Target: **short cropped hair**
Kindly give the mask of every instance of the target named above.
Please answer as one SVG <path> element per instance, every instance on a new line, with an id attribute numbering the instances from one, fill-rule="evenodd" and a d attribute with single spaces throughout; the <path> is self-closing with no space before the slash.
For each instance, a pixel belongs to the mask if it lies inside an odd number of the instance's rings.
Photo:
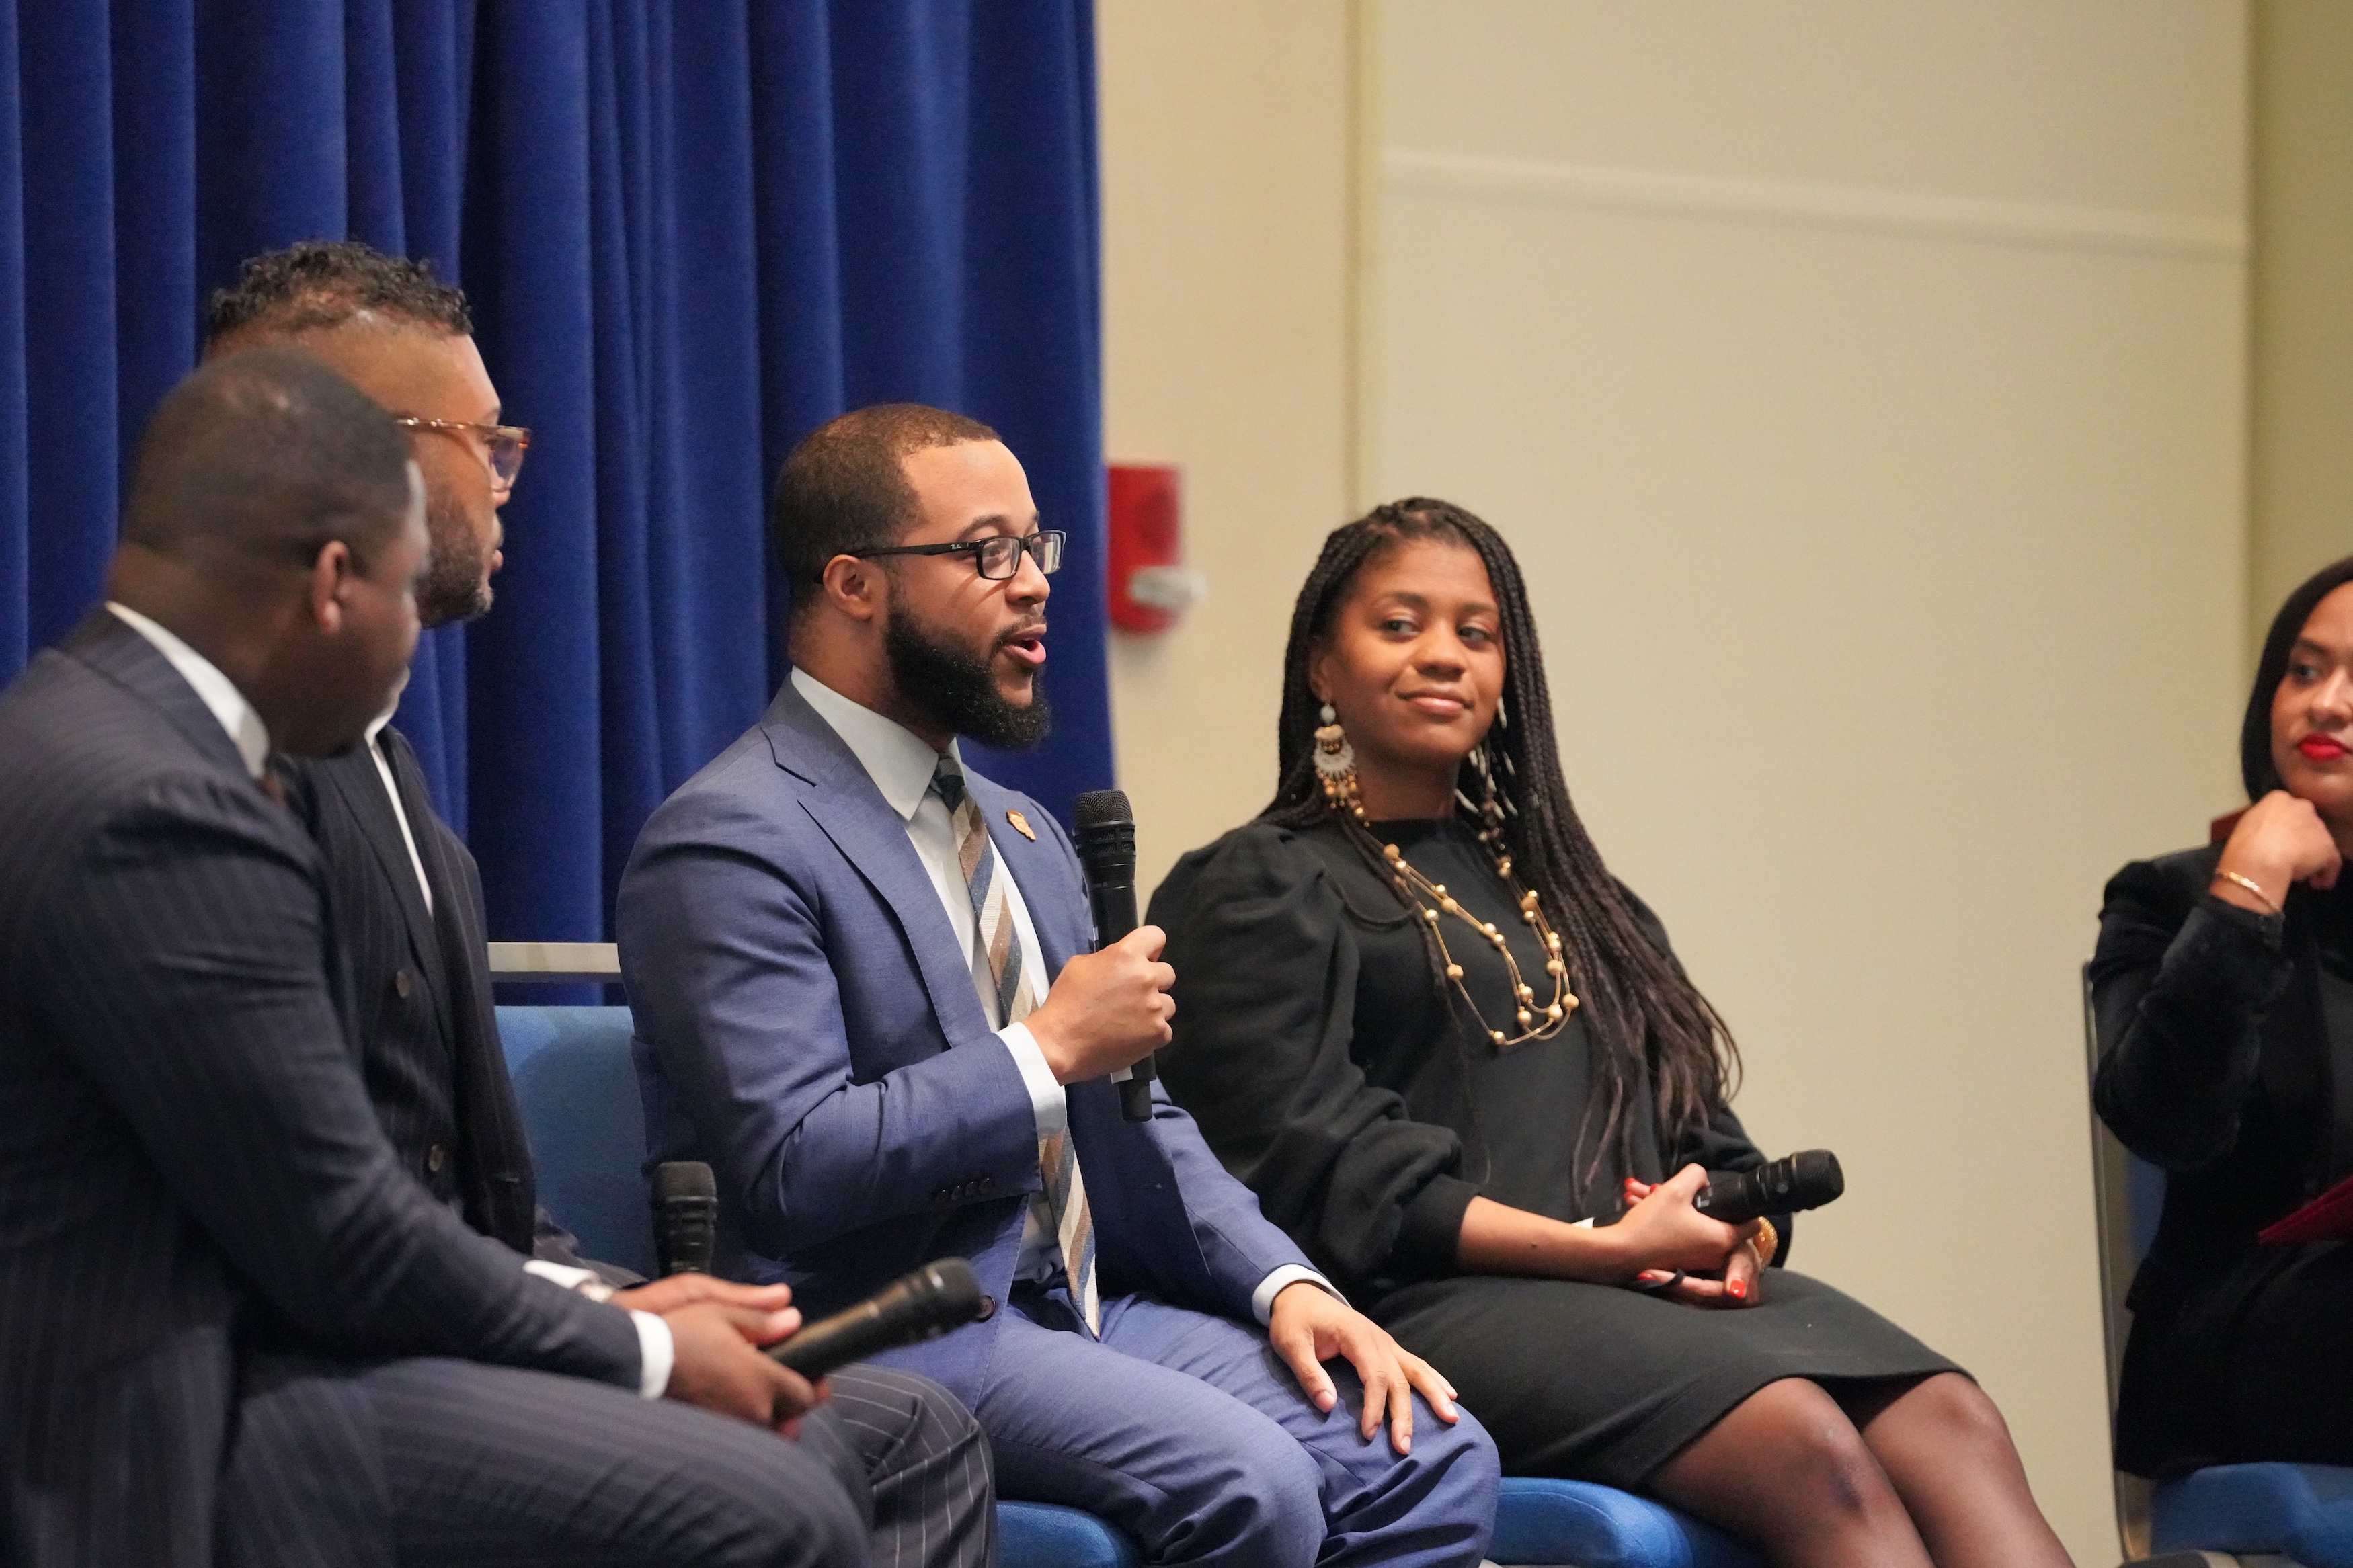
<path id="1" fill-rule="evenodd" d="M 121 530 L 122 540 L 167 556 L 185 556 L 194 545 L 211 544 L 251 560 L 305 563 L 331 541 L 344 542 L 362 569 L 396 536 L 411 506 L 410 445 L 383 408 L 315 358 L 292 348 L 269 347 L 216 356 L 185 379 L 159 405 L 138 446 Z"/>
<path id="2" fill-rule="evenodd" d="M 205 324 L 206 353 L 221 353 L 338 326 L 364 310 L 456 335 L 470 336 L 474 329 L 464 293 L 437 279 L 430 261 L 389 256 L 359 241 L 304 241 L 246 259 L 235 285 L 214 291 L 207 303 Z"/>
<path id="3" fill-rule="evenodd" d="M 915 403 L 875 405 L 839 416 L 806 437 L 780 468 L 771 500 L 771 541 L 776 559 L 793 585 L 820 581 L 826 563 L 835 556 L 890 545 L 913 522 L 919 501 L 901 466 L 903 457 L 926 448 L 999 439 L 993 429 L 964 416 Z"/>

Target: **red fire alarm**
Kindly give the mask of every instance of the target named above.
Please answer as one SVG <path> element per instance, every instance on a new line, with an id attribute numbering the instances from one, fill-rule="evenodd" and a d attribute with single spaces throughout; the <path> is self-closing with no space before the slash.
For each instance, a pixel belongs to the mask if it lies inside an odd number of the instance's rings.
<path id="1" fill-rule="evenodd" d="M 1207 584 L 1199 573 L 1180 563 L 1179 484 L 1177 468 L 1170 466 L 1113 465 L 1108 468 L 1108 614 L 1113 626 L 1134 633 L 1155 633 L 1168 629 L 1186 608 L 1202 598 Z"/>

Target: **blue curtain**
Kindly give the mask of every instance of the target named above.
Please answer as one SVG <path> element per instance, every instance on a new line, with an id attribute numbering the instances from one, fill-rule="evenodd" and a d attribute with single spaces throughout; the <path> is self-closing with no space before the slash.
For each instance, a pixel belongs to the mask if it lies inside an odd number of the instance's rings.
<path id="1" fill-rule="evenodd" d="M 472 297 L 480 342 L 512 421 L 533 427 L 532 458 L 505 514 L 507 562 L 488 618 L 427 637 L 400 712 L 442 806 L 482 862 L 493 937 L 589 941 L 605 933 L 614 884 L 644 816 L 759 713 L 781 672 L 782 593 L 764 550 L 766 481 L 794 440 L 840 410 L 886 399 L 935 403 L 993 424 L 1024 462 L 1047 520 L 1073 536 L 1050 608 L 1056 733 L 1039 751 L 979 764 L 1058 809 L 1112 778 L 1104 636 L 1092 21 L 1087 0 L 11 0 L 0 26 L 0 681 L 73 624 L 99 596 L 127 456 L 152 405 L 194 363 L 200 302 L 247 255 L 301 238 L 347 237 L 434 261 Z"/>

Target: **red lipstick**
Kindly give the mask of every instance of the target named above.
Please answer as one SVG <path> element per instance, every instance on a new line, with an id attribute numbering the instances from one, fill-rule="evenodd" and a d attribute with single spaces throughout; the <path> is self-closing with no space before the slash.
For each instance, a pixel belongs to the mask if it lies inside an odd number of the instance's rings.
<path id="1" fill-rule="evenodd" d="M 2312 734 L 2296 742 L 2296 750 L 2306 758 L 2316 763 L 2331 762 L 2347 757 L 2349 749 L 2342 742 L 2327 735 Z"/>

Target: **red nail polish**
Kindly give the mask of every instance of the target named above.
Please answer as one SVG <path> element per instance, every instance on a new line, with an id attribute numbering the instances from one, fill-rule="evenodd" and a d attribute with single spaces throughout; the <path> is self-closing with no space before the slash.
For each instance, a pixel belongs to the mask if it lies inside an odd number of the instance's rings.
<path id="1" fill-rule="evenodd" d="M 1746 1287 L 1744 1282 L 1735 1281 L 1729 1285 L 1729 1292 L 1736 1300 L 1745 1299 Z"/>

